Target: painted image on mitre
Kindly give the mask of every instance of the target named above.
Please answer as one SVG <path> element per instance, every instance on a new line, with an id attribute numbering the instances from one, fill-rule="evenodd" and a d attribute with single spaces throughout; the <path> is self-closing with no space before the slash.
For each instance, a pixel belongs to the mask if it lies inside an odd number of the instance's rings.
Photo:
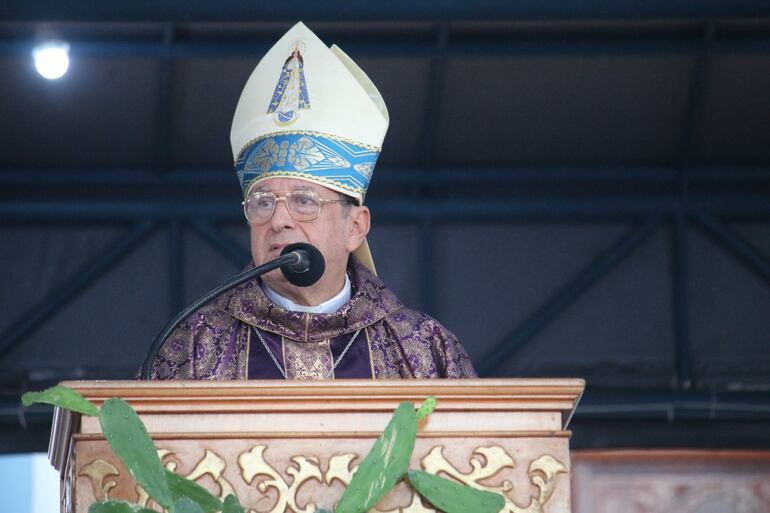
<path id="1" fill-rule="evenodd" d="M 298 40 L 293 43 L 291 53 L 283 65 L 280 76 L 272 97 L 267 113 L 274 114 L 275 123 L 281 126 L 289 125 L 298 119 L 301 111 L 310 107 L 309 97 L 304 74 L 304 61 L 303 54 L 305 44 Z"/>

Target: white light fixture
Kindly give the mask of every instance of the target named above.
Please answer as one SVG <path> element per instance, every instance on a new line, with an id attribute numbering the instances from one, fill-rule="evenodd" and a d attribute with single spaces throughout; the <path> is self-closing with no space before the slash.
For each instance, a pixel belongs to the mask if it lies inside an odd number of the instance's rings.
<path id="1" fill-rule="evenodd" d="M 69 44 L 63 41 L 53 40 L 41 43 L 34 48 L 32 52 L 36 68 L 40 75 L 47 79 L 52 80 L 60 78 L 65 74 L 69 66 Z"/>

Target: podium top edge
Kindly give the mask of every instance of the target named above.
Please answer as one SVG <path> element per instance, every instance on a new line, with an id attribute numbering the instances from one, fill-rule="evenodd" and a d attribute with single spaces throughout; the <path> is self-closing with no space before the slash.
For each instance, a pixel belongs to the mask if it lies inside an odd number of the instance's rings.
<path id="1" fill-rule="evenodd" d="M 222 398 L 251 396 L 255 397 L 299 397 L 311 394 L 315 397 L 324 396 L 356 396 L 369 398 L 402 397 L 433 395 L 461 397 L 474 397 L 482 395 L 488 398 L 531 395 L 540 397 L 551 396 L 565 399 L 569 396 L 580 397 L 585 387 L 584 379 L 547 378 L 515 379 L 493 378 L 471 379 L 365 380 L 293 381 L 273 380 L 195 381 L 139 381 L 135 380 L 115 381 L 98 380 L 88 381 L 65 381 L 60 384 L 74 389 L 90 397 L 115 396 L 138 396 L 165 395 L 173 391 L 180 396 L 214 396 Z"/>

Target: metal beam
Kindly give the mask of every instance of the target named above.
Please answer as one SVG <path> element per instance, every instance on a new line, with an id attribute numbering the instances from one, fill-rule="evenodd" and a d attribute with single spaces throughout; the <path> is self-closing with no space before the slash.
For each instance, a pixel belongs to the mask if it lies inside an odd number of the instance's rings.
<path id="1" fill-rule="evenodd" d="M 707 96 L 707 88 L 715 38 L 715 24 L 713 20 L 707 20 L 704 25 L 702 46 L 694 65 L 680 139 L 679 158 L 680 166 L 685 167 L 692 158 L 693 149 L 697 147 L 697 136 L 696 129 L 700 125 L 703 111 Z"/>
<path id="2" fill-rule="evenodd" d="M 243 248 L 236 242 L 222 233 L 222 231 L 217 229 L 209 223 L 201 219 L 196 219 L 189 224 L 196 233 L 197 233 L 215 249 L 221 254 L 229 259 L 236 267 L 241 268 L 245 266 L 251 259 L 251 255 L 249 251 Z"/>
<path id="3" fill-rule="evenodd" d="M 764 392 L 669 391 L 598 389 L 587 388 L 572 418 L 581 420 L 594 418 L 617 419 L 643 419 L 658 418 L 672 422 L 678 420 L 694 420 L 709 421 L 734 420 L 755 421 L 761 419 L 770 420 L 770 393 Z"/>
<path id="4" fill-rule="evenodd" d="M 436 274 L 437 272 L 435 264 L 435 228 L 429 220 L 424 220 L 420 225 L 420 241 L 418 266 L 423 270 L 420 274 L 421 285 L 420 289 L 421 299 L 421 310 L 431 315 L 436 315 Z"/>
<path id="5" fill-rule="evenodd" d="M 674 324 L 675 366 L 676 372 L 674 383 L 677 390 L 688 390 L 693 386 L 689 326 L 688 303 L 688 262 L 687 225 L 685 217 L 681 214 L 673 217 L 671 224 L 671 265 L 672 297 Z"/>
<path id="6" fill-rule="evenodd" d="M 631 40 L 626 36 L 608 35 L 571 37 L 568 33 L 557 39 L 545 37 L 520 38 L 507 34 L 454 43 L 441 50 L 430 43 L 419 40 L 403 40 L 402 32 L 394 31 L 390 38 L 371 40 L 331 40 L 356 59 L 395 57 L 409 58 L 503 56 L 532 56 L 567 55 L 576 57 L 596 55 L 611 56 L 677 55 L 696 53 L 700 47 L 700 41 L 685 34 Z M 251 58 L 256 62 L 269 50 L 275 40 L 254 39 L 250 40 L 187 40 L 165 44 L 161 38 L 151 41 L 116 38 L 96 41 L 80 39 L 70 40 L 72 58 L 145 58 L 167 60 L 198 58 Z M 759 52 L 765 54 L 770 48 L 770 37 L 748 33 L 745 38 L 716 42 L 713 47 L 716 51 L 733 53 Z M 0 55 L 16 57 L 28 56 L 35 43 L 34 39 L 0 41 Z"/>
<path id="7" fill-rule="evenodd" d="M 748 269 L 753 272 L 767 284 L 770 285 L 770 256 L 765 254 L 739 233 L 729 228 L 723 224 L 715 217 L 704 213 L 700 213 L 694 216 L 700 226 L 704 231 L 708 235 L 721 246 L 729 251 Z"/>
<path id="8" fill-rule="evenodd" d="M 428 79 L 426 83 L 425 98 L 425 108 L 423 114 L 421 135 L 422 134 L 420 161 L 422 167 L 428 169 L 433 166 L 435 159 L 435 150 L 438 134 L 438 128 L 441 124 L 440 114 L 444 95 L 446 68 L 446 51 L 449 44 L 449 25 L 441 22 L 436 29 L 435 42 L 435 52 L 431 59 Z"/>
<path id="9" fill-rule="evenodd" d="M 525 183 L 560 185 L 583 185 L 597 182 L 630 186 L 657 183 L 677 186 L 682 167 L 648 166 L 600 166 L 528 167 L 522 166 L 488 167 L 481 166 L 461 167 L 444 166 L 432 169 L 413 167 L 378 166 L 374 184 L 397 185 L 459 185 L 474 184 L 515 185 Z M 232 168 L 224 166 L 220 168 L 198 169 L 177 168 L 167 173 L 159 174 L 156 169 L 79 169 L 62 171 L 57 169 L 26 169 L 0 168 L 0 186 L 30 187 L 36 189 L 48 186 L 55 188 L 66 186 L 117 186 L 158 188 L 200 186 L 204 187 L 219 186 L 232 189 L 234 196 L 238 194 L 237 180 Z M 726 187 L 764 186 L 770 189 L 770 166 L 716 167 L 687 166 L 690 184 Z"/>
<path id="10" fill-rule="evenodd" d="M 185 276 L 185 256 L 183 235 L 184 225 L 182 221 L 178 220 L 172 220 L 168 225 L 168 270 L 169 288 L 168 292 L 169 308 L 169 317 L 171 317 L 181 310 L 185 305 L 184 274 Z"/>
<path id="11" fill-rule="evenodd" d="M 156 222 L 142 221 L 132 228 L 128 233 L 124 233 L 119 236 L 102 251 L 91 258 L 60 285 L 50 292 L 46 297 L 29 308 L 14 320 L 6 330 L 0 334 L 0 358 L 2 358 L 15 348 L 28 336 L 41 326 L 44 321 L 53 315 L 61 308 L 76 297 L 138 247 L 156 228 Z"/>
<path id="12" fill-rule="evenodd" d="M 663 221 L 662 217 L 656 215 L 648 218 L 640 225 L 632 229 L 617 240 L 600 256 L 577 274 L 574 278 L 542 304 L 539 308 L 510 333 L 502 338 L 475 366 L 480 376 L 488 376 L 504 366 L 511 356 L 520 350 L 549 323 L 579 299 L 601 279 L 611 271 L 644 242 L 660 227 Z"/>
<path id="13" fill-rule="evenodd" d="M 292 23 L 300 16 L 305 20 L 318 21 L 322 20 L 337 21 L 389 20 L 406 21 L 442 19 L 455 21 L 470 20 L 538 19 L 643 18 L 681 18 L 711 16 L 748 17 L 770 15 L 770 6 L 763 0 L 690 0 L 686 2 L 674 2 L 666 0 L 648 0 L 644 2 L 619 2 L 612 0 L 596 0 L 589 2 L 544 2 L 537 0 L 477 0 L 473 2 L 453 0 L 415 2 L 408 0 L 353 2 L 334 0 L 313 3 L 302 0 L 285 0 L 281 2 L 262 2 L 258 4 L 248 0 L 233 0 L 226 2 L 212 2 L 204 0 L 189 0 L 182 3 L 172 0 L 138 1 L 132 2 L 73 0 L 62 2 L 51 0 L 4 1 L 0 6 L 0 19 L 7 21 L 46 21 L 99 22 L 110 21 L 161 22 L 174 21 L 197 22 L 227 21 L 250 22 L 267 20 Z"/>
<path id="14" fill-rule="evenodd" d="M 624 220 L 629 221 L 652 214 L 690 214 L 706 212 L 738 219 L 767 220 L 770 216 L 770 203 L 763 193 L 746 194 L 727 197 L 711 196 L 704 198 L 691 198 L 688 205 L 684 207 L 676 194 L 644 196 L 640 194 L 573 197 L 569 196 L 519 197 L 500 199 L 444 199 L 431 201 L 376 199 L 367 202 L 373 214 L 374 222 L 412 222 L 430 219 L 435 222 L 468 223 L 481 221 L 501 224 L 515 220 L 566 221 Z M 175 201 L 150 199 L 141 201 L 113 201 L 105 200 L 71 201 L 34 201 L 0 200 L 0 217 L 6 225 L 36 223 L 53 224 L 79 222 L 84 223 L 116 223 L 141 219 L 169 220 L 175 218 L 236 222 L 242 221 L 242 211 L 237 201 Z"/>
<path id="15" fill-rule="evenodd" d="M 156 95 L 155 114 L 155 135 L 153 139 L 153 156 L 155 167 L 165 172 L 170 171 L 169 167 L 172 142 L 171 134 L 172 130 L 173 88 L 173 61 L 164 60 L 158 63 L 159 69 L 158 83 Z M 164 26 L 162 45 L 166 48 L 172 46 L 175 39 L 175 29 L 173 24 L 169 23 Z"/>

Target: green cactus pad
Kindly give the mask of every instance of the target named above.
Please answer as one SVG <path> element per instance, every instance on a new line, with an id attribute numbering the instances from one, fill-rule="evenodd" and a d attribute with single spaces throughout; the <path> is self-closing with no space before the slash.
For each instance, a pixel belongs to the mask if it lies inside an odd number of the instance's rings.
<path id="1" fill-rule="evenodd" d="M 188 498 L 199 504 L 205 513 L 212 513 L 222 511 L 223 505 L 220 500 L 198 484 L 177 474 L 167 469 L 165 471 L 167 483 L 174 501 L 177 501 L 182 498 Z"/>
<path id="2" fill-rule="evenodd" d="M 203 513 L 203 510 L 200 505 L 193 501 L 187 498 L 183 498 L 173 503 L 170 509 L 170 513 Z"/>
<path id="3" fill-rule="evenodd" d="M 113 500 L 108 501 L 92 503 L 88 510 L 88 513 L 158 513 L 154 510 L 142 507 L 136 504 L 123 501 Z"/>
<path id="4" fill-rule="evenodd" d="M 434 506 L 445 513 L 498 513 L 505 505 L 505 500 L 503 496 L 497 493 L 480 490 L 451 481 L 429 473 L 410 469 L 407 474 L 409 481 L 418 493 L 426 499 Z"/>
<path id="5" fill-rule="evenodd" d="M 435 409 L 437 401 L 435 396 L 428 396 L 423 403 L 417 412 L 417 419 L 421 420 L 431 414 Z"/>
<path id="6" fill-rule="evenodd" d="M 234 495 L 230 494 L 225 499 L 224 503 L 224 507 L 221 513 L 245 513 L 245 509 L 240 505 L 238 501 Z"/>
<path id="7" fill-rule="evenodd" d="M 36 403 L 43 403 L 56 406 L 90 416 L 99 416 L 99 408 L 95 405 L 73 390 L 67 387 L 58 385 L 39 392 L 27 392 L 21 397 L 23 406 L 29 406 Z"/>
<path id="8" fill-rule="evenodd" d="M 121 399 L 117 398 L 111 398 L 104 403 L 100 411 L 99 417 L 103 433 L 113 451 L 123 463 L 138 483 L 158 504 L 167 509 L 171 507 L 173 500 L 166 478 L 165 470 L 162 466 L 155 447 L 146 430 L 144 425 L 130 405 Z"/>
<path id="9" fill-rule="evenodd" d="M 406 473 L 415 442 L 417 426 L 417 417 L 413 404 L 405 402 L 399 405 L 385 430 L 357 469 L 336 508 L 334 513 L 362 513 L 367 511 L 377 503 Z"/>

